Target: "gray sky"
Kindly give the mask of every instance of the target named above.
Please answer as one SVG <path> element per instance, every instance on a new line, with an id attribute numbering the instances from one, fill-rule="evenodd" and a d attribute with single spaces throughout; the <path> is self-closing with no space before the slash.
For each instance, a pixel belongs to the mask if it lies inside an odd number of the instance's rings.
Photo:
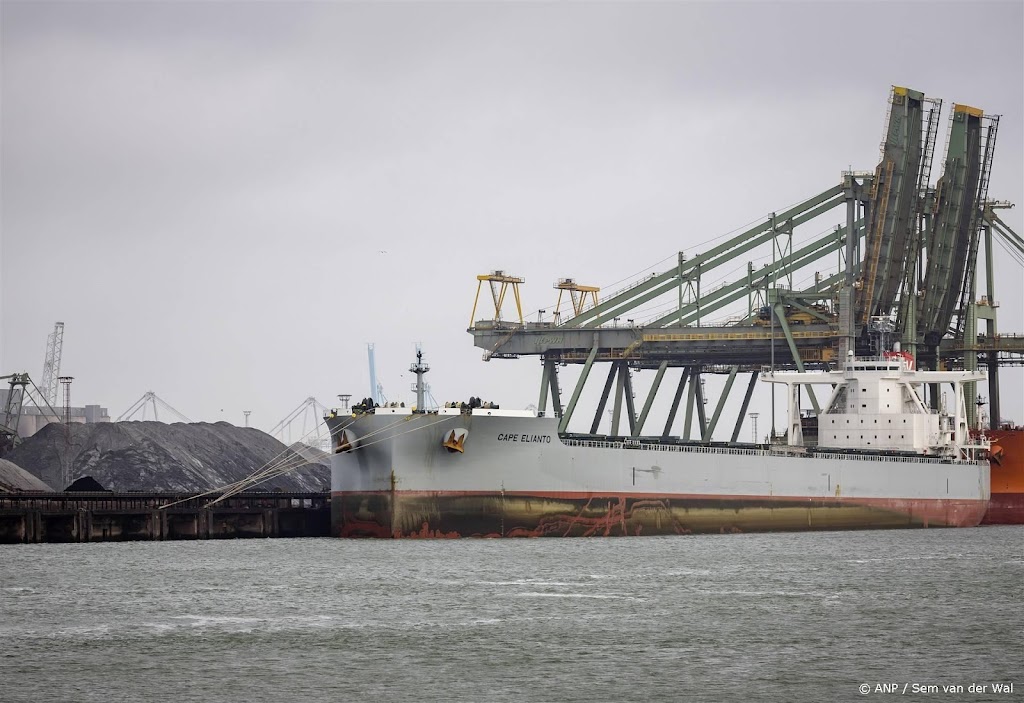
<path id="1" fill-rule="evenodd" d="M 268 430 L 310 394 L 331 405 L 337 393 L 368 394 L 366 342 L 376 342 L 378 374 L 388 397 L 408 400 L 413 343 L 423 343 L 438 401 L 481 395 L 513 408 L 536 402 L 540 368 L 534 360 L 483 362 L 466 331 L 478 274 L 499 268 L 523 276 L 526 309 L 553 308 L 560 276 L 611 289 L 656 263 L 827 189 L 850 167 L 871 171 L 877 162 L 890 84 L 909 86 L 945 100 L 933 180 L 939 174 L 949 111 L 955 101 L 1003 115 L 989 195 L 1019 203 L 1004 219 L 1022 234 L 1023 3 L 502 3 L 417 3 L 4 2 L 2 12 L 0 374 L 26 370 L 38 378 L 54 320 L 66 322 L 63 372 L 74 375 L 73 402 L 103 404 L 115 417 L 149 389 L 195 420 L 242 422 L 242 409 L 252 409 L 252 424 Z M 1019 267 L 1002 258 L 996 271 L 1002 331 L 1024 332 L 1024 277 Z M 1024 422 L 1024 376 L 1006 374 L 1003 413 Z M 839 212 L 807 237 L 842 221 Z"/>

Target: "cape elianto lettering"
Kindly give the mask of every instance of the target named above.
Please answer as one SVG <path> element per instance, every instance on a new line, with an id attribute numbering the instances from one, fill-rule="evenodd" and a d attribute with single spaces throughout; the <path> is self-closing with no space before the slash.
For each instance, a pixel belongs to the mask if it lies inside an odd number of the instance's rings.
<path id="1" fill-rule="evenodd" d="M 542 443 L 551 444 L 551 435 L 524 434 L 506 433 L 502 433 L 497 436 L 498 441 L 510 442 L 533 443 Z"/>

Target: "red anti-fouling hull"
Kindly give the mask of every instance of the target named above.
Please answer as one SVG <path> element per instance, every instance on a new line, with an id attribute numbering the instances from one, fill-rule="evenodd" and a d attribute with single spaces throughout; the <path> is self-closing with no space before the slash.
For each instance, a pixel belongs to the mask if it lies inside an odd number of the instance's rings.
<path id="1" fill-rule="evenodd" d="M 1024 525 L 1024 493 L 997 493 L 993 492 L 991 498 L 988 510 L 983 519 L 982 524 L 991 525 Z"/>
<path id="2" fill-rule="evenodd" d="M 417 492 L 386 491 L 378 492 L 332 492 L 332 535 L 343 537 L 483 537 L 602 536 L 890 528 L 978 526 L 988 506 L 988 501 L 976 500 L 728 496 L 566 493 Z"/>

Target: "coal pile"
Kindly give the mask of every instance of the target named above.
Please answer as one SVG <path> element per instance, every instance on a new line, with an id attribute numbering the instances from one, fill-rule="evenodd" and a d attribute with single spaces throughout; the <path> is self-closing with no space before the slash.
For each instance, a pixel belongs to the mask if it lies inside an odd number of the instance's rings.
<path id="1" fill-rule="evenodd" d="M 5 459 L 0 459 L 0 493 L 26 491 L 41 491 L 52 492 L 53 489 L 38 478 L 15 464 Z"/>
<path id="2" fill-rule="evenodd" d="M 298 467 L 255 486 L 252 490 L 322 491 L 330 489 L 330 473 L 326 453 L 302 445 L 299 453 L 258 429 L 237 427 L 225 422 L 205 423 L 120 422 L 116 423 L 74 424 L 69 428 L 57 423 L 47 425 L 4 457 L 53 487 L 65 488 L 61 478 L 64 466 L 70 466 L 71 481 L 87 474 L 111 491 L 201 492 L 234 483 L 271 464 Z"/>

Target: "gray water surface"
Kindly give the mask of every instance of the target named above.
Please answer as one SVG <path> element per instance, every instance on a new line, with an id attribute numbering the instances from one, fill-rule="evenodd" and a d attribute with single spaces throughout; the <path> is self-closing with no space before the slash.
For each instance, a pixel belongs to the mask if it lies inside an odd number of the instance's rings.
<path id="1" fill-rule="evenodd" d="M 970 529 L 626 538 L 426 541 L 265 540 L 0 546 L 0 701 L 520 700 L 532 701 L 707 700 L 783 701 L 800 700 L 1024 700 L 1024 527 L 990 527 Z M 878 684 L 964 685 L 964 693 L 880 693 Z M 991 682 L 1016 682 L 1014 694 L 991 694 Z M 967 693 L 969 684 L 988 685 L 989 694 Z M 866 682 L 873 690 L 865 696 L 857 688 Z"/>

